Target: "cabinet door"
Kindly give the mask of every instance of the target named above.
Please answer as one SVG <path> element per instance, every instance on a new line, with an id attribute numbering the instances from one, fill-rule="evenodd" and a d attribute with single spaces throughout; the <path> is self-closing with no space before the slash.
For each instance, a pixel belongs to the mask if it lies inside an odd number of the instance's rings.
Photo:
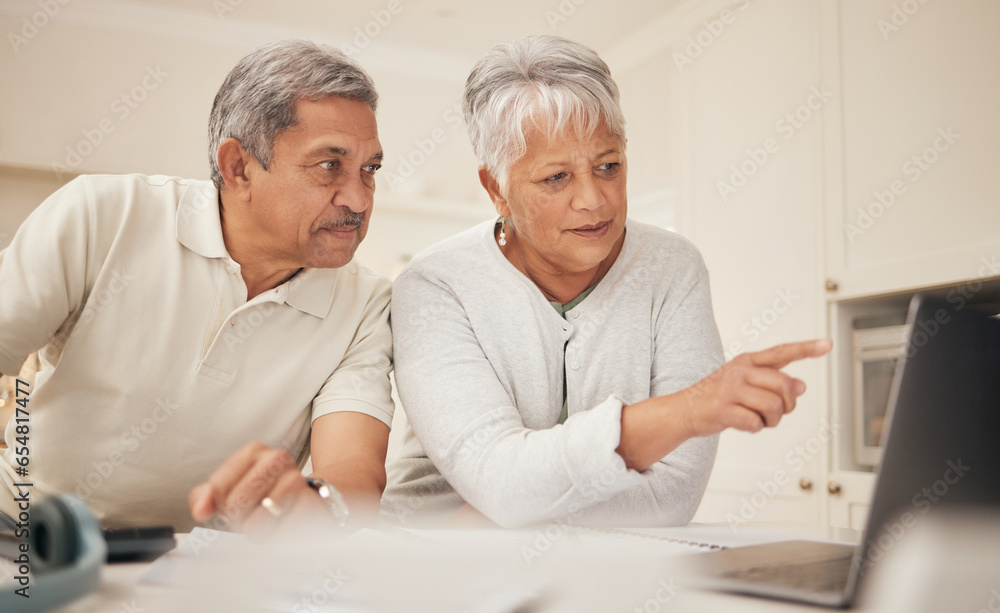
<path id="1" fill-rule="evenodd" d="M 822 264 L 820 164 L 823 85 L 819 80 L 817 3 L 798 0 L 775 0 L 768 2 L 705 2 L 678 10 L 677 22 L 688 25 L 671 38 L 672 120 L 669 138 L 675 145 L 673 176 L 677 183 L 678 230 L 693 241 L 704 255 L 711 279 L 715 314 L 728 358 L 784 342 L 821 337 L 825 334 Z M 777 520 L 819 523 L 822 509 L 815 487 L 800 488 L 799 482 L 819 483 L 830 427 L 824 421 L 825 362 L 812 360 L 790 365 L 786 371 L 806 381 L 809 391 L 779 426 L 753 435 L 727 431 L 722 437 L 714 471 L 697 520 L 739 524 L 743 521 Z"/>
<path id="2" fill-rule="evenodd" d="M 825 116 L 825 176 L 827 208 L 828 277 L 838 285 L 831 298 L 842 299 L 1000 275 L 1000 212 L 996 188 L 1000 135 L 1000 4 L 992 0 L 929 3 L 922 0 L 823 0 L 823 80 L 837 93 Z"/>
<path id="3" fill-rule="evenodd" d="M 832 471 L 824 489 L 828 507 L 829 521 L 830 526 L 861 531 L 865 528 L 869 513 L 871 498 L 874 491 L 875 475 L 871 473 L 866 473 L 846 471 Z"/>

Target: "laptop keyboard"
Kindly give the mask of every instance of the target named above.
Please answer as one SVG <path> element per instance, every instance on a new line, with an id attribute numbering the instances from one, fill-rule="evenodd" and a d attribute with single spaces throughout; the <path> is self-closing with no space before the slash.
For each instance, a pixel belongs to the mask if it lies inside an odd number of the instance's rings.
<path id="1" fill-rule="evenodd" d="M 806 562 L 795 564 L 767 565 L 740 569 L 723 573 L 724 577 L 745 581 L 780 585 L 817 592 L 842 591 L 846 586 L 852 560 L 852 556 L 847 556 Z"/>

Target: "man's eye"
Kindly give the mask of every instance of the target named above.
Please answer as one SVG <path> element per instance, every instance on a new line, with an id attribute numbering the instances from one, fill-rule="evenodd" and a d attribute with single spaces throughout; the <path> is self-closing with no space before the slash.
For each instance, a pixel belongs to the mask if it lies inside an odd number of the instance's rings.
<path id="1" fill-rule="evenodd" d="M 599 166 L 598 165 L 598 169 L 605 172 L 613 172 L 619 168 L 620 163 L 606 163 Z"/>
<path id="2" fill-rule="evenodd" d="M 320 163 L 320 167 L 324 170 L 331 171 L 336 169 L 339 165 L 338 161 L 332 160 L 330 161 L 325 161 Z"/>
<path id="3" fill-rule="evenodd" d="M 382 166 L 376 163 L 377 164 L 370 164 L 364 167 L 365 171 L 370 174 L 375 174 Z"/>
<path id="4" fill-rule="evenodd" d="M 561 172 L 553 175 L 545 179 L 546 182 L 556 182 L 560 181 L 568 176 L 566 172 Z"/>

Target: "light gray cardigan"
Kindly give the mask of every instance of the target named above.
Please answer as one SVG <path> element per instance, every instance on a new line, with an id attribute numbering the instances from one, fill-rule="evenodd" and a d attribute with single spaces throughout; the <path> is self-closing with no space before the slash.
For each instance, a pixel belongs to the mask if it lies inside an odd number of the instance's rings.
<path id="1" fill-rule="evenodd" d="M 501 526 L 513 527 L 556 518 L 616 525 L 679 525 L 689 522 L 701 500 L 716 455 L 717 437 L 691 439 L 644 472 L 629 470 L 615 450 L 619 444 L 621 407 L 657 395 L 669 394 L 694 384 L 723 364 L 721 344 L 712 311 L 707 271 L 696 248 L 678 234 L 629 220 L 623 250 L 603 280 L 563 320 L 534 284 L 504 258 L 493 237 L 494 222 L 486 221 L 417 255 L 394 283 L 391 313 L 396 384 L 408 421 L 401 457 L 389 464 L 389 483 L 383 498 L 383 518 L 401 523 L 419 524 L 419 519 L 456 510 L 466 501 Z M 563 399 L 564 368 L 567 388 L 568 420 L 558 425 Z"/>

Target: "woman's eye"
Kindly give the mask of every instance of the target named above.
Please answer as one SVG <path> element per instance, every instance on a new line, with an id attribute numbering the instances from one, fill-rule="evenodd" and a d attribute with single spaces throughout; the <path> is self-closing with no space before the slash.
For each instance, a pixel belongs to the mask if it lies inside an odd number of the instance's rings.
<path id="1" fill-rule="evenodd" d="M 557 182 L 567 177 L 567 173 L 563 172 L 560 172 L 549 177 L 544 180 L 547 182 Z"/>
<path id="2" fill-rule="evenodd" d="M 618 169 L 621 163 L 606 163 L 599 166 L 598 169 L 604 172 L 613 172 Z"/>

